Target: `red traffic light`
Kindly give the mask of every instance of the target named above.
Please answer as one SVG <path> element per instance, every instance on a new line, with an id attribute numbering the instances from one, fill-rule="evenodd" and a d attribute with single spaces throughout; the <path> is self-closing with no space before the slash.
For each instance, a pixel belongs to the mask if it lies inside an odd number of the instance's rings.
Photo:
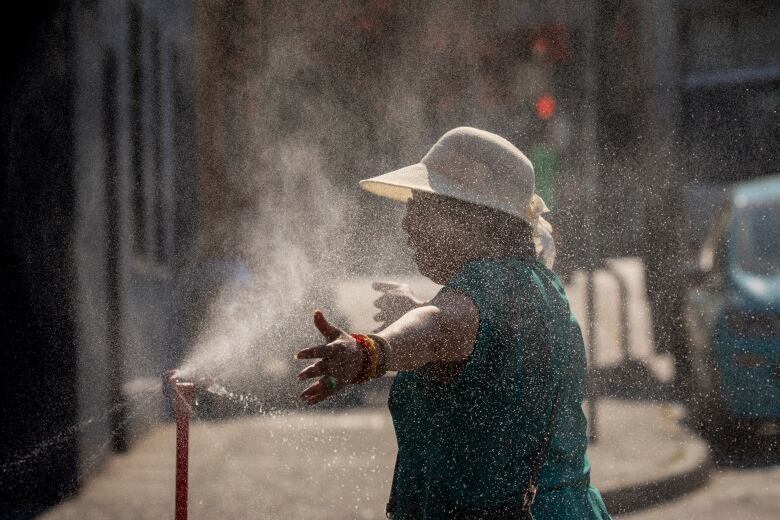
<path id="1" fill-rule="evenodd" d="M 554 115 L 556 108 L 556 98 L 550 94 L 543 94 L 537 98 L 535 106 L 537 117 L 543 120 L 549 120 Z"/>

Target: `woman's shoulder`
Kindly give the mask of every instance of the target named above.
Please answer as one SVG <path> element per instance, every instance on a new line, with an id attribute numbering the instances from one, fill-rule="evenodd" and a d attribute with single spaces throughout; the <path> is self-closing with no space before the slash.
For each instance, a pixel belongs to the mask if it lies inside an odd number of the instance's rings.
<path id="1" fill-rule="evenodd" d="M 445 286 L 445 290 L 453 289 L 470 296 L 480 308 L 486 304 L 507 303 L 503 301 L 514 294 L 523 293 L 528 289 L 533 293 L 533 287 L 539 283 L 539 277 L 534 275 L 536 267 L 534 262 L 510 259 L 481 259 L 468 262 L 461 267 Z"/>
<path id="2" fill-rule="evenodd" d="M 524 259 L 511 258 L 507 259 L 483 259 L 466 263 L 446 286 L 466 293 L 477 301 L 502 303 L 505 298 L 510 298 L 515 295 L 537 296 L 551 305 L 568 305 L 568 299 L 564 285 L 556 274 L 539 261 Z"/>
<path id="3" fill-rule="evenodd" d="M 455 274 L 454 279 L 464 276 L 488 276 L 497 277 L 530 275 L 540 268 L 546 270 L 543 264 L 535 260 L 518 258 L 485 258 L 466 262 Z"/>
<path id="4" fill-rule="evenodd" d="M 467 262 L 455 273 L 445 286 L 452 288 L 495 288 L 506 284 L 511 279 L 513 275 L 507 263 L 503 261 L 494 259 L 479 259 Z"/>
<path id="5" fill-rule="evenodd" d="M 555 273 L 549 269 L 541 262 L 534 259 L 512 258 L 502 258 L 500 259 L 483 259 L 471 261 L 463 265 L 453 278 L 453 281 L 464 280 L 473 280 L 485 283 L 508 283 L 513 285 L 524 284 L 538 285 L 549 282 L 557 286 L 563 286 Z"/>

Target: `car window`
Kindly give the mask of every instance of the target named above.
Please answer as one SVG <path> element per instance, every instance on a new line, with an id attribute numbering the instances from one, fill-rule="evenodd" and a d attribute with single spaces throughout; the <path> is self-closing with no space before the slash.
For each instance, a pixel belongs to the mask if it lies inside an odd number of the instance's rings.
<path id="1" fill-rule="evenodd" d="M 761 276 L 780 275 L 780 201 L 771 201 L 766 203 L 746 205 L 741 208 L 738 204 L 735 210 L 734 233 L 734 258 L 737 269 Z"/>

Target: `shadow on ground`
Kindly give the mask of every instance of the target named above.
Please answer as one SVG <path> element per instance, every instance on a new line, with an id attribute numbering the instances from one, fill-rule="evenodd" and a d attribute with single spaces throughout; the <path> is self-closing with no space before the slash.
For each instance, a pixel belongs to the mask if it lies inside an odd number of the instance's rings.
<path id="1" fill-rule="evenodd" d="M 747 469 L 767 467 L 780 465 L 780 435 L 762 436 L 755 433 L 746 433 L 739 437 L 710 443 L 714 463 L 718 467 L 736 469 Z"/>
<path id="2" fill-rule="evenodd" d="M 590 367 L 588 377 L 588 395 L 593 396 L 642 401 L 658 401 L 677 400 L 680 396 L 673 385 L 660 381 L 645 363 L 632 359 L 628 359 L 619 364 L 606 367 Z"/>

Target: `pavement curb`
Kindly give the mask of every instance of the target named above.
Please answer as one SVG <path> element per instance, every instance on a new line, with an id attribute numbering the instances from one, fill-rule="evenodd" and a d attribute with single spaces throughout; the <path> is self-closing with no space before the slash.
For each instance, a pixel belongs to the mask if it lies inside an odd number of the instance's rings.
<path id="1" fill-rule="evenodd" d="M 686 494 L 694 490 L 708 482 L 713 467 L 711 454 L 708 445 L 704 440 L 697 437 L 695 442 L 701 443 L 700 449 L 686 463 L 684 469 L 659 478 L 635 484 L 620 488 L 602 491 L 602 497 L 610 514 L 616 515 L 636 512 L 669 501 Z"/>

